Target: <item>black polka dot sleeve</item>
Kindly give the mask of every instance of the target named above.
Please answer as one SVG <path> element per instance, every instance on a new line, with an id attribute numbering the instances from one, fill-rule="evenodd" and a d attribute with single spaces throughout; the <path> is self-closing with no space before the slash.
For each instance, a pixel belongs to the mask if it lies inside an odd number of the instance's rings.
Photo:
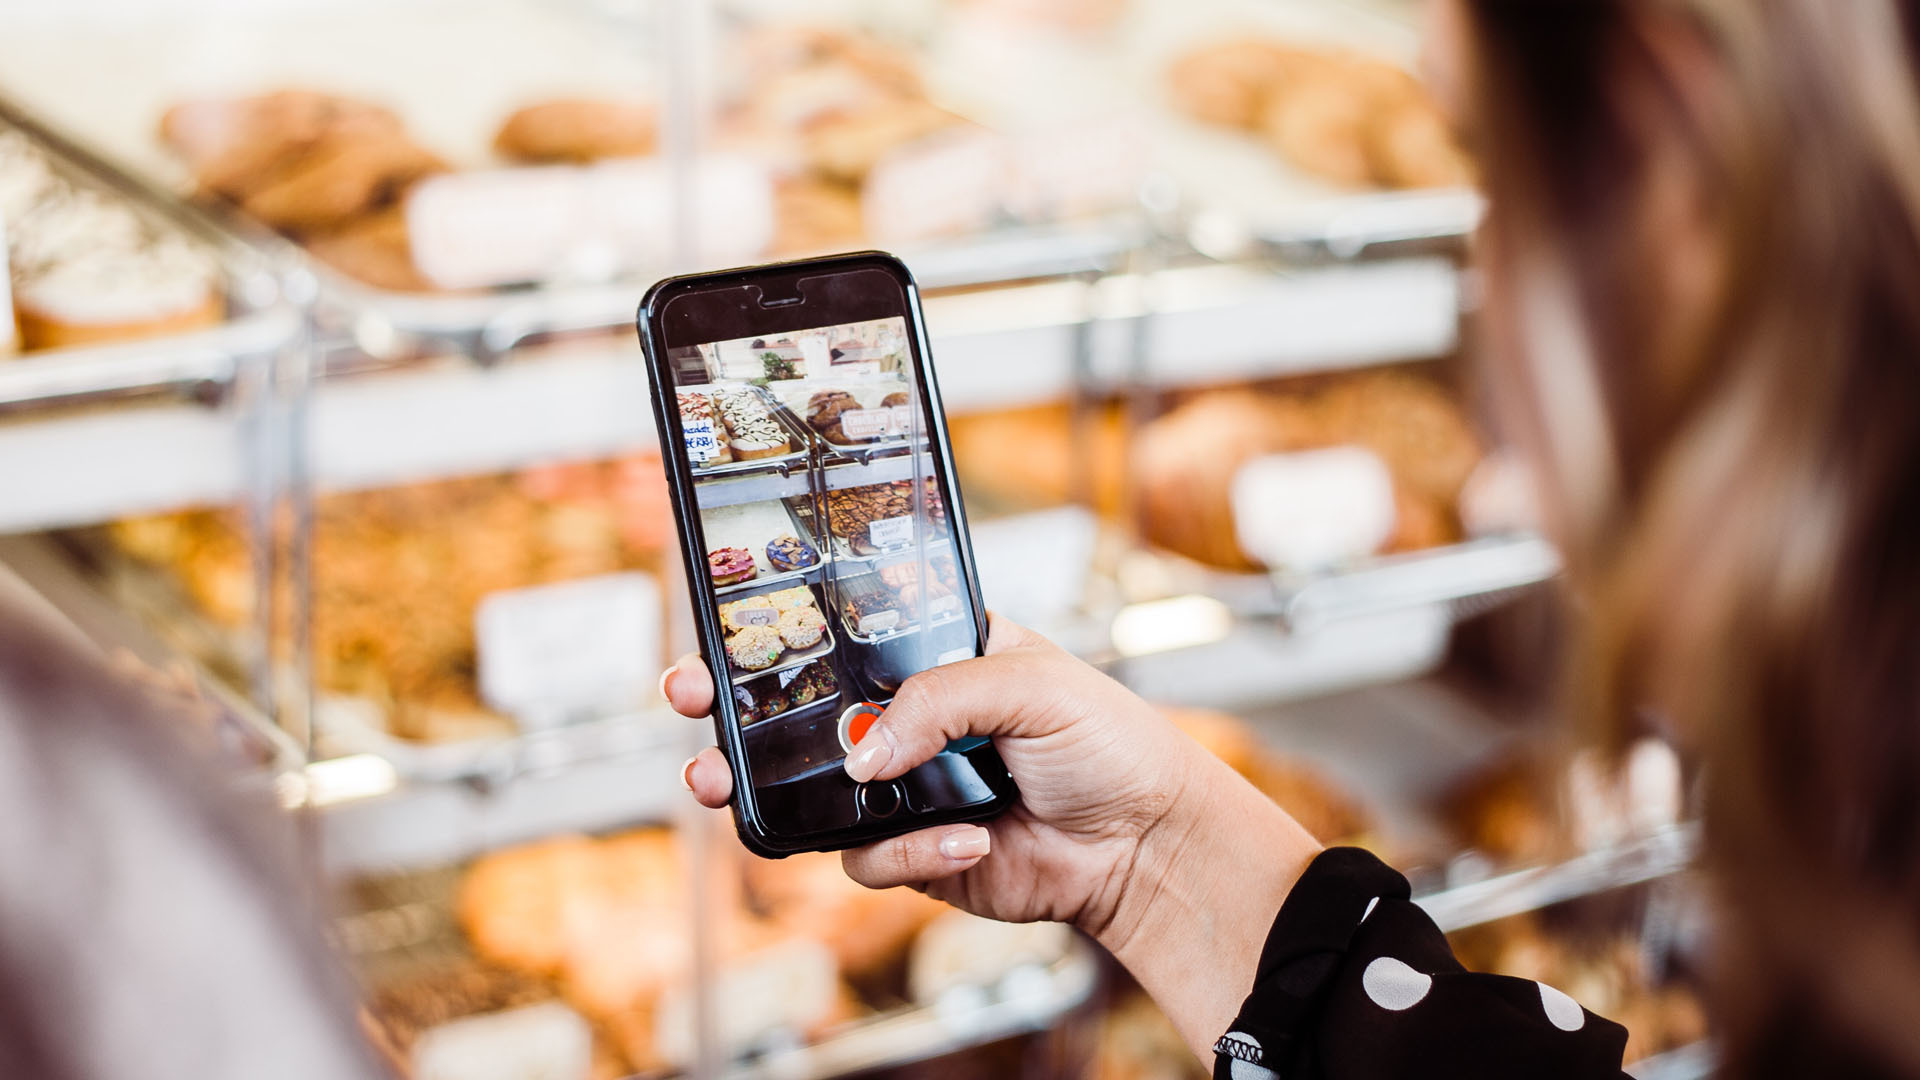
<path id="1" fill-rule="evenodd" d="M 1284 902 L 1262 951 L 1253 988 L 1232 1026 L 1215 1045 L 1216 1080 L 1309 1080 L 1473 1077 L 1497 1080 L 1510 1077 L 1620 1080 L 1626 1030 L 1588 1012 L 1560 991 L 1530 980 L 1468 972 L 1455 960 L 1443 933 L 1414 902 L 1405 878 L 1360 848 L 1333 848 L 1318 855 Z"/>

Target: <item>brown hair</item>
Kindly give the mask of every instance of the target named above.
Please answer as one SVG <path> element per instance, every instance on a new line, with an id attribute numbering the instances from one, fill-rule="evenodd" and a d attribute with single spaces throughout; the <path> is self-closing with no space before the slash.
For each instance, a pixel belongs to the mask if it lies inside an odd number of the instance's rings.
<path id="1" fill-rule="evenodd" d="M 1487 282 L 1486 369 L 1517 441 L 1531 449 L 1552 482 L 1551 514 L 1588 617 L 1571 691 L 1596 731 L 1616 747 L 1650 723 L 1668 725 L 1701 768 L 1710 858 L 1726 910 L 1716 1008 L 1735 1075 L 1920 1075 L 1920 614 L 1920 133 L 1915 4 L 1889 0 L 1465 0 L 1469 135 L 1484 167 L 1490 210 L 1480 247 Z M 1670 229 L 1676 205 L 1698 226 L 1698 245 Z"/>

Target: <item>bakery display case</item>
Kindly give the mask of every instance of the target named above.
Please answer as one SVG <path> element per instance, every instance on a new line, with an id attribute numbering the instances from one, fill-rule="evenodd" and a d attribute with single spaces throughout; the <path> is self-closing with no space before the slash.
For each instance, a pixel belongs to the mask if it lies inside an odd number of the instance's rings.
<path id="1" fill-rule="evenodd" d="M 41 20 L 0 36 L 0 200 L 43 201 L 44 173 L 141 207 L 135 230 L 83 197 L 77 265 L 15 264 L 16 308 L 97 273 L 139 292 L 149 267 L 193 264 L 209 292 L 150 320 L 136 343 L 88 344 L 33 323 L 32 350 L 0 362 L 0 456 L 63 467 L 5 469 L 2 537 L 0 563 L 79 625 L 137 637 L 150 663 L 185 656 L 250 757 L 317 813 L 318 857 L 342 890 L 341 948 L 355 959 L 383 1035 L 420 1076 L 514 1044 L 562 1076 L 708 1075 L 822 1077 L 871 1072 L 1086 1019 L 1115 973 L 1064 931 L 982 924 L 913 895 L 852 890 L 830 856 L 762 864 L 685 811 L 673 767 L 712 733 L 667 713 L 654 681 L 692 638 L 632 310 L 647 282 L 665 270 L 877 244 L 900 252 L 920 282 L 987 604 L 1056 638 L 1155 701 L 1325 839 L 1374 845 L 1413 869 L 1420 899 L 1448 930 L 1524 924 L 1487 962 L 1522 959 L 1570 902 L 1631 888 L 1654 895 L 1691 862 L 1699 840 L 1682 814 L 1604 795 L 1572 809 L 1563 767 L 1539 760 L 1483 772 L 1504 745 L 1483 729 L 1434 735 L 1389 696 L 1443 665 L 1453 627 L 1556 575 L 1559 563 L 1452 369 L 1468 292 L 1458 262 L 1481 209 L 1470 169 L 1410 76 L 1416 37 L 1407 5 L 1340 0 L 853 4 L 490 3 L 250 12 L 219 27 L 164 14 L 132 31 Z M 847 705 L 890 697 L 905 673 L 972 646 L 895 326 L 861 326 L 696 352 L 678 398 L 742 724 L 816 768 L 845 754 Z M 1191 1065 L 1145 1003 L 1117 993 L 1095 1033 L 1097 1076 L 1163 1076 Z M 1645 1046 L 1654 1061 L 1690 1062 L 1678 1023 Z M 131 270 L 90 261 L 92 244 L 133 249 Z M 1618 937 L 1580 952 L 1577 975 L 1617 954 Z M 98 81 L 74 54 L 122 74 Z"/>

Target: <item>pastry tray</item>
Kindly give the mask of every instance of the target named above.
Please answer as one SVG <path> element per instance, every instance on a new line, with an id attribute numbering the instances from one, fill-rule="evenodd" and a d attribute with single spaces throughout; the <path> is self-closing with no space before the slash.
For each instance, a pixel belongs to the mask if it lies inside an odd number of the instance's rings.
<path id="1" fill-rule="evenodd" d="M 847 538 L 832 534 L 830 525 L 816 527 L 812 508 L 806 502 L 788 499 L 789 508 L 796 518 L 809 526 L 815 535 L 830 542 L 835 561 L 869 563 L 877 559 L 894 558 L 910 554 L 916 550 L 917 541 L 864 553 L 856 552 Z M 930 552 L 949 550 L 951 543 L 951 527 L 943 523 L 938 535 L 925 539 L 925 548 Z M 890 482 L 898 477 L 875 481 L 864 479 L 857 483 L 834 483 L 839 477 L 829 476 L 829 487 L 836 490 L 854 487 L 863 487 Z M 907 462 L 912 458 L 896 458 L 893 462 Z M 863 472 L 870 467 L 860 467 Z M 916 538 L 921 530 L 916 529 Z"/>
<path id="2" fill-rule="evenodd" d="M 777 424 L 787 431 L 792 449 L 780 455 L 752 459 L 736 460 L 717 465 L 692 467 L 696 484 L 708 478 L 719 478 L 772 471 L 787 476 L 807 466 L 813 441 L 810 431 L 783 408 L 777 400 L 763 388 L 745 383 L 710 383 L 676 387 L 679 392 L 711 393 L 720 388 L 750 391 L 764 403 Z"/>
<path id="3" fill-rule="evenodd" d="M 814 393 L 827 390 L 843 390 L 853 395 L 864 408 L 874 408 L 887 393 L 911 390 L 904 379 L 875 376 L 862 376 L 840 379 L 808 379 L 769 385 L 766 389 L 789 412 L 792 422 L 808 430 L 820 449 L 825 463 L 832 466 L 853 461 L 865 466 L 877 458 L 907 453 L 915 442 L 910 436 L 886 437 L 858 443 L 837 443 L 811 428 L 804 418 L 807 402 Z M 927 440 L 923 431 L 917 445 L 926 446 Z"/>
<path id="4" fill-rule="evenodd" d="M 859 634 L 848 624 L 843 611 L 836 605 L 834 616 L 840 623 L 849 640 L 865 645 L 875 645 L 898 640 L 919 632 L 926 624 L 919 620 L 908 620 L 903 609 L 901 623 L 890 629 L 867 635 Z M 836 579 L 833 588 L 834 593 L 866 594 L 874 592 L 891 593 L 872 571 Z M 936 629 L 959 621 L 967 615 L 963 600 L 953 611 L 933 617 L 930 625 Z"/>
<path id="5" fill-rule="evenodd" d="M 198 94 L 253 92 L 289 84 L 367 95 L 392 104 L 429 146 L 459 164 L 481 164 L 491 126 L 513 106 L 536 97 L 659 90 L 658 54 L 646 44 L 666 40 L 661 26 L 610 5 L 588 4 L 571 11 L 497 1 L 462 12 L 460 33 L 449 38 L 444 15 L 434 8 L 263 17 L 217 28 L 225 48 L 209 49 L 211 28 L 181 17 L 143 21 L 136 30 L 74 19 L 11 20 L 0 34 L 0 65 L 16 98 L 103 148 L 123 169 L 166 191 L 185 191 L 184 169 L 153 138 L 156 105 Z M 889 14 L 886 27 L 934 45 L 922 66 L 938 103 L 991 125 L 1019 131 L 1030 112 L 1064 125 L 1092 109 L 1128 117 L 1148 138 L 1155 206 L 1178 205 L 1243 226 L 1266 227 L 1279 208 L 1287 237 L 1333 234 L 1338 248 L 1365 244 L 1354 210 L 1391 194 L 1342 192 L 1295 173 L 1249 136 L 1203 129 L 1171 110 L 1162 87 L 1166 64 L 1188 45 L 1250 29 L 1359 48 L 1405 62 L 1415 54 L 1413 19 L 1334 3 L 1275 5 L 1252 0 L 1140 0 L 1111 32 L 1094 39 L 1040 29 L 1010 39 L 1017 50 L 981 48 L 982 34 L 912 25 L 927 13 Z M 469 294 L 410 293 L 373 288 L 326 266 L 303 249 L 245 221 L 219 215 L 230 232 L 317 283 L 330 328 L 378 359 L 399 359 L 430 346 L 451 347 L 482 359 L 498 357 L 536 334 L 629 327 L 634 299 L 649 280 L 643 273 L 604 283 L 550 284 Z M 1003 225 L 970 236 L 899 247 L 925 290 L 1101 273 L 1121 268 L 1149 237 L 1146 215 L 1132 208 L 1045 225 Z M 1383 224 L 1392 237 L 1462 230 L 1458 213 L 1402 207 Z M 743 15 L 793 20 L 789 6 L 749 3 Z M 811 9 L 800 16 L 833 22 L 834 10 Z M 89 76 L 101 69 L 120 73 L 108 83 Z"/>
<path id="6" fill-rule="evenodd" d="M 213 259 L 220 272 L 226 315 L 224 322 L 200 329 L 112 343 L 37 350 L 10 357 L 0 364 L 0 411 L 11 412 L 53 404 L 70 404 L 155 391 L 197 392 L 206 386 L 230 387 L 248 361 L 261 361 L 298 341 L 303 324 L 300 312 L 283 303 L 281 283 L 266 259 L 226 235 L 206 216 L 116 169 L 87 147 L 37 119 L 15 102 L 0 94 L 0 125 L 18 130 L 46 153 L 57 173 L 76 186 L 114 196 L 150 224 L 192 240 Z"/>
<path id="7" fill-rule="evenodd" d="M 774 584 L 792 584 L 817 574 L 825 564 L 822 546 L 807 524 L 794 514 L 792 507 L 784 500 L 769 500 L 704 509 L 701 513 L 702 532 L 708 551 L 724 547 L 744 548 L 753 555 L 757 575 L 744 581 L 714 587 L 717 597 L 734 597 Z M 815 550 L 816 560 L 808 566 L 786 571 L 777 570 L 767 560 L 765 550 L 768 541 L 781 534 L 792 534 Z"/>
<path id="8" fill-rule="evenodd" d="M 829 616 L 823 629 L 821 640 L 811 647 L 802 650 L 786 649 L 775 663 L 767 668 L 749 671 L 728 660 L 728 671 L 730 680 L 737 683 L 781 672 L 833 653 L 836 643 L 831 627 L 833 621 Z M 756 595 L 762 591 L 773 591 L 764 587 L 758 590 L 745 591 L 730 599 L 736 599 Z M 818 605 L 820 598 L 816 590 L 815 599 Z M 822 608 L 822 615 L 829 614 Z"/>

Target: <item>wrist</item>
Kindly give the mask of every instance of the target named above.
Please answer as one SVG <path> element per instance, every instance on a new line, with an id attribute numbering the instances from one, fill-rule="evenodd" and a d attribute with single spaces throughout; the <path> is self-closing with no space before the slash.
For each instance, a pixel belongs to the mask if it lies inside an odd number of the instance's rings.
<path id="1" fill-rule="evenodd" d="M 1282 902 L 1321 846 L 1283 810 L 1220 761 L 1205 756 L 1170 795 L 1164 812 L 1141 836 L 1119 885 L 1111 917 L 1093 934 L 1163 1006 L 1196 1051 L 1204 1057 L 1213 1040 L 1226 1029 L 1250 989 L 1262 946 Z"/>

